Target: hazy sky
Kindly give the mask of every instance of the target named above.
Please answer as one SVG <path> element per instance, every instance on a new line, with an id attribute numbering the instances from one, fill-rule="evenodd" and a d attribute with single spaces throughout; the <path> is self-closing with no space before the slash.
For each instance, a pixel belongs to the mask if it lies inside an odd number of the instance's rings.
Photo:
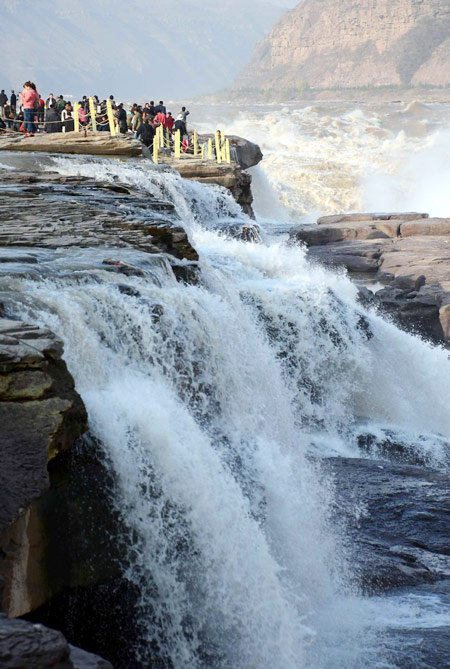
<path id="1" fill-rule="evenodd" d="M 295 0 L 165 0 L 162 7 L 147 0 L 74 0 L 58 2 L 51 0 L 0 0 L 2 44 L 2 71 L 0 77 L 0 88 L 19 88 L 27 78 L 35 81 L 41 94 L 97 94 L 102 98 L 112 93 L 118 98 L 192 97 L 231 86 L 238 73 L 251 57 L 254 44 L 268 32 L 284 11 L 298 4 Z"/>

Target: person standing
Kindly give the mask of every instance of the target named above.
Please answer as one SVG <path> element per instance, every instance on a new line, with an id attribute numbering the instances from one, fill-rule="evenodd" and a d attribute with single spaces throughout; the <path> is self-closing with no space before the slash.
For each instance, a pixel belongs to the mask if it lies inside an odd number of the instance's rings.
<path id="1" fill-rule="evenodd" d="M 71 107 L 69 103 L 66 103 L 65 108 L 61 113 L 62 129 L 63 132 L 70 132 L 74 131 L 74 124 Z"/>
<path id="2" fill-rule="evenodd" d="M 5 116 L 5 105 L 7 104 L 8 100 L 4 90 L 2 89 L 0 93 L 0 118 L 4 118 Z"/>
<path id="3" fill-rule="evenodd" d="M 165 116 L 166 112 L 166 108 L 163 101 L 161 99 L 156 107 L 154 107 L 154 112 L 156 116 L 159 112 L 165 113 L 164 114 Z"/>
<path id="4" fill-rule="evenodd" d="M 36 131 L 34 122 L 36 101 L 40 99 L 34 84 L 30 81 L 25 82 L 23 90 L 19 97 L 23 108 L 24 120 L 24 130 L 27 134 L 27 136 L 34 136 L 35 131 Z"/>
<path id="5" fill-rule="evenodd" d="M 170 130 L 168 131 L 172 131 L 174 124 L 174 119 L 171 113 L 172 112 L 168 112 L 166 119 L 166 127 Z"/>
<path id="6" fill-rule="evenodd" d="M 190 113 L 191 112 L 187 111 L 185 106 L 183 106 L 177 118 L 181 118 L 185 124 L 186 132 L 187 134 L 187 117 Z"/>
<path id="7" fill-rule="evenodd" d="M 17 99 L 17 97 L 14 90 L 11 90 L 10 102 L 10 106 L 14 114 L 16 113 Z"/>
<path id="8" fill-rule="evenodd" d="M 178 129 L 180 131 L 181 139 L 187 134 L 187 130 L 185 122 L 183 119 L 183 116 L 181 112 L 178 115 L 174 125 L 174 129 L 175 133 Z"/>
<path id="9" fill-rule="evenodd" d="M 50 93 L 49 96 L 46 101 L 45 105 L 47 109 L 54 108 L 56 108 L 56 100 L 53 93 Z"/>
<path id="10" fill-rule="evenodd" d="M 153 149 L 153 140 L 155 136 L 155 130 L 153 126 L 149 120 L 147 116 L 136 132 L 137 138 L 141 140 L 143 144 L 147 147 L 152 151 Z"/>
<path id="11" fill-rule="evenodd" d="M 127 120 L 127 116 L 126 112 L 123 108 L 123 103 L 120 103 L 116 108 L 115 115 L 117 119 L 119 127 L 120 134 L 126 134 L 128 130 Z"/>
<path id="12" fill-rule="evenodd" d="M 137 134 L 136 134 L 143 122 L 142 115 L 140 108 L 139 107 L 135 109 L 134 115 L 132 121 L 131 128 L 134 132 L 135 134 L 135 138 L 137 138 Z"/>
<path id="13" fill-rule="evenodd" d="M 66 108 L 66 102 L 61 94 L 57 99 L 56 104 L 56 109 L 61 115 L 62 111 Z"/>

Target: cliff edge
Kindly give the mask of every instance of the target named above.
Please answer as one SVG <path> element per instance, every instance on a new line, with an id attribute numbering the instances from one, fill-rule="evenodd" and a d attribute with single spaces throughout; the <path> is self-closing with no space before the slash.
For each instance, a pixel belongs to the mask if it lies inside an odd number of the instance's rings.
<path id="1" fill-rule="evenodd" d="M 314 88 L 342 88 L 396 86 L 450 86 L 450 6 L 446 0 L 403 0 L 394 3 L 389 0 L 361 0 L 357 4 L 352 0 L 305 0 L 281 18 L 270 33 L 256 46 L 253 58 L 239 76 L 235 88 L 304 88 L 310 86 Z"/>

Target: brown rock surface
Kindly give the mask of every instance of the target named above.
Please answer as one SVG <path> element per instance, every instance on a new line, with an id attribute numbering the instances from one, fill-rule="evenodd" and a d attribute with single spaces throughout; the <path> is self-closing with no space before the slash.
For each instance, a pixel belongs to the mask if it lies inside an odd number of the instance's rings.
<path id="1" fill-rule="evenodd" d="M 109 247 L 135 248 L 151 253 L 165 252 L 178 259 L 198 260 L 198 255 L 189 241 L 186 233 L 173 213 L 174 207 L 169 203 L 152 198 L 149 194 L 119 183 L 102 182 L 84 177 L 64 177 L 57 175 L 10 171 L 0 171 L 1 177 L 0 194 L 0 246 L 34 246 L 47 248 L 104 246 Z"/>
<path id="2" fill-rule="evenodd" d="M 387 310 L 403 325 L 409 329 L 414 328 L 436 342 L 450 342 L 450 218 L 429 218 L 424 214 L 352 214 L 320 218 L 318 226 L 304 225 L 291 229 L 290 241 L 306 243 L 310 255 L 324 264 L 332 266 L 344 266 L 349 272 L 359 276 L 368 275 L 388 287 L 377 293 L 377 297 Z"/>
<path id="3" fill-rule="evenodd" d="M 20 615 L 45 601 L 48 595 L 46 587 L 47 581 L 42 560 L 45 549 L 45 530 L 32 505 L 49 487 L 48 463 L 60 453 L 70 448 L 74 442 L 87 428 L 87 415 L 81 399 L 74 388 L 74 383 L 62 359 L 62 344 L 51 332 L 16 321 L 0 318 L 0 446 L 2 465 L 0 473 L 0 575 L 5 582 L 4 605 L 10 615 Z"/>
<path id="4" fill-rule="evenodd" d="M 270 34 L 257 45 L 253 58 L 237 79 L 236 87 L 280 88 L 301 86 L 306 83 L 315 88 L 344 88 L 370 86 L 407 85 L 448 85 L 450 81 L 450 8 L 446 0 L 405 0 L 401 2 L 386 0 L 362 0 L 356 4 L 353 0 L 305 0 L 295 8 L 285 14 L 275 26 Z"/>
<path id="5" fill-rule="evenodd" d="M 83 133 L 62 133 L 38 134 L 30 138 L 20 134 L 14 134 L 0 135 L 0 150 L 72 154 L 84 154 L 108 156 L 136 157 L 142 155 L 142 143 L 128 136 L 120 135 L 113 138 L 109 132 L 101 132 L 97 134 L 89 133 L 85 137 Z"/>

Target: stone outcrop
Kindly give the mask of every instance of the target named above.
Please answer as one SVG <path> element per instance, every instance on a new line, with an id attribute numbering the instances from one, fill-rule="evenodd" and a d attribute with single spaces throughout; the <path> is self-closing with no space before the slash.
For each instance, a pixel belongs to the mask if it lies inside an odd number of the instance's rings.
<path id="1" fill-rule="evenodd" d="M 284 15 L 275 26 L 270 34 L 257 45 L 253 58 L 237 79 L 236 88 L 303 88 L 306 84 L 314 88 L 342 88 L 391 86 L 450 85 L 450 8 L 446 0 L 405 0 L 401 2 L 386 0 L 362 0 L 356 3 L 351 0 L 304 0 L 297 7 Z"/>
<path id="2" fill-rule="evenodd" d="M 62 344 L 51 332 L 19 322 L 0 318 L 0 450 L 2 454 L 2 465 L 0 475 L 1 502 L 0 507 L 0 575 L 5 585 L 3 607 L 12 616 L 21 615 L 42 604 L 49 596 L 48 581 L 43 561 L 46 549 L 43 521 L 32 504 L 49 488 L 48 463 L 59 454 L 72 447 L 73 443 L 87 428 L 87 415 L 81 399 L 74 388 L 74 382 L 62 359 Z"/>
<path id="3" fill-rule="evenodd" d="M 253 195 L 251 189 L 252 178 L 250 174 L 242 170 L 234 164 L 213 164 L 207 162 L 188 160 L 172 160 L 170 163 L 180 174 L 184 178 L 197 181 L 204 184 L 215 184 L 228 189 L 231 193 L 236 201 L 241 207 L 244 213 L 254 219 L 254 214 L 252 209 Z"/>
<path id="4" fill-rule="evenodd" d="M 0 150 L 51 153 L 76 154 L 85 154 L 106 156 L 129 157 L 142 156 L 142 143 L 130 136 L 120 135 L 112 138 L 109 132 L 89 133 L 79 133 L 70 132 L 66 133 L 45 133 L 29 138 L 21 134 L 14 134 L 0 135 Z"/>
<path id="5" fill-rule="evenodd" d="M 198 256 L 174 213 L 173 205 L 156 199 L 148 194 L 119 183 L 102 182 L 84 177 L 65 177 L 59 175 L 1 171 L 2 187 L 0 191 L 0 246 L 33 246 L 47 248 L 89 247 L 98 246 L 108 247 L 134 248 L 151 253 L 167 253 L 174 259 L 198 260 Z M 134 215 L 129 214 L 131 207 Z"/>
<path id="6" fill-rule="evenodd" d="M 231 164 L 219 164 L 213 160 L 203 160 L 184 153 L 178 160 L 167 150 L 160 153 L 159 162 L 171 166 L 178 171 L 183 178 L 194 180 L 207 184 L 218 184 L 228 189 L 246 214 L 253 217 L 252 204 L 253 198 L 251 187 L 252 177 L 245 170 L 259 163 L 263 157 L 259 146 L 239 136 L 229 136 L 233 160 Z M 0 135 L 0 150 L 12 151 L 94 155 L 118 157 L 132 157 L 143 156 L 151 160 L 151 152 L 139 141 L 123 135 L 112 137 L 106 132 L 84 136 L 81 132 L 77 134 L 71 133 L 39 134 L 32 138 L 14 134 Z M 103 186 L 119 193 L 129 194 L 129 186 L 111 185 Z M 206 142 L 214 135 L 200 135 L 198 140 Z M 74 182 L 74 178 L 68 177 L 60 183 Z M 45 180 L 37 175 L 36 179 Z M 31 183 L 35 180 L 30 175 Z M 6 179 L 6 174 L 2 173 Z"/>
<path id="7" fill-rule="evenodd" d="M 227 135 L 228 140 L 229 139 L 232 158 L 241 168 L 245 170 L 258 164 L 263 159 L 263 155 L 259 146 L 256 144 L 248 140 L 236 135 Z M 214 140 L 214 135 L 210 134 L 199 135 L 199 142 L 206 142 L 210 139 Z"/>
<path id="8" fill-rule="evenodd" d="M 386 287 L 376 293 L 374 299 L 382 309 L 393 316 L 399 325 L 409 330 L 417 331 L 435 342 L 450 342 L 450 218 L 429 218 L 427 214 L 409 213 L 405 214 L 354 214 L 319 218 L 317 226 L 305 225 L 292 228 L 289 240 L 306 244 L 310 256 L 329 266 L 343 266 L 354 276 L 382 282 Z"/>
<path id="9" fill-rule="evenodd" d="M 112 665 L 107 661 L 97 656 L 70 645 L 61 633 L 55 630 L 47 628 L 39 624 L 34 624 L 21 620 L 10 620 L 0 613 L 0 666 L 4 669 L 50 669 L 112 669 Z"/>
<path id="10" fill-rule="evenodd" d="M 450 481 L 449 475 L 413 465 L 394 463 L 387 460 L 333 458 L 323 464 L 331 469 L 336 478 L 336 511 L 340 520 L 344 516 L 354 547 L 353 562 L 359 587 L 368 594 L 378 594 L 394 588 L 417 585 L 447 579 L 450 567 L 449 547 L 450 529 L 448 522 L 450 511 L 450 499 L 447 492 Z M 365 511 L 355 518 L 355 508 Z"/>

